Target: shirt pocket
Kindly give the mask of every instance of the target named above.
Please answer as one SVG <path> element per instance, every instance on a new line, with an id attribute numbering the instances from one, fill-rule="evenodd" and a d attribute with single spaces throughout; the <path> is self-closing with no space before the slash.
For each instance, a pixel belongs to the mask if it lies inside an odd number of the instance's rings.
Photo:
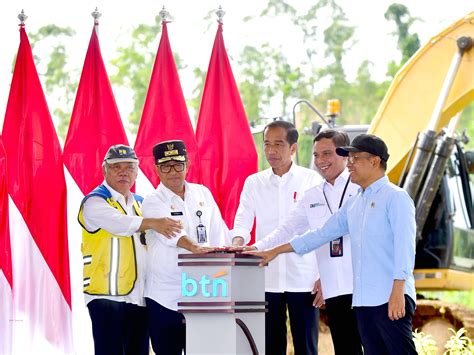
<path id="1" fill-rule="evenodd" d="M 318 201 L 310 203 L 306 206 L 306 210 L 310 226 L 312 229 L 317 228 L 323 225 L 323 222 L 327 220 L 331 215 L 327 205 L 325 202 Z"/>
<path id="2" fill-rule="evenodd" d="M 388 229 L 388 221 L 386 213 L 384 209 L 380 208 L 372 207 L 369 205 L 366 209 L 364 219 L 364 235 L 373 240 L 379 242 L 387 238 L 389 232 Z"/>

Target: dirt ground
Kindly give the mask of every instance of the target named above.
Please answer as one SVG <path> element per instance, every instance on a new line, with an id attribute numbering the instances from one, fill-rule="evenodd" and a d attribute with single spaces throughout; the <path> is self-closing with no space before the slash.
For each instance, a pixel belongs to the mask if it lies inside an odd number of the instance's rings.
<path id="1" fill-rule="evenodd" d="M 331 336 L 330 331 L 328 326 L 322 322 L 320 322 L 319 329 L 318 349 L 318 353 L 322 355 L 334 355 L 334 350 Z M 293 347 L 292 346 L 291 331 L 288 331 L 288 342 L 287 355 L 294 355 Z"/>
<path id="2" fill-rule="evenodd" d="M 318 354 L 327 355 L 334 355 L 334 350 L 331 336 L 330 331 L 328 326 L 324 325 L 320 327 L 318 345 Z"/>

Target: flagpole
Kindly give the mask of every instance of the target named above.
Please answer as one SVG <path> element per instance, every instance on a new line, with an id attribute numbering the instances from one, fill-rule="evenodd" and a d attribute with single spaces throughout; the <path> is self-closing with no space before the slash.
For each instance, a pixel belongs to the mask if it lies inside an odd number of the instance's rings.
<path id="1" fill-rule="evenodd" d="M 103 15 L 98 11 L 98 7 L 96 7 L 94 11 L 91 14 L 94 19 L 94 26 L 97 36 L 99 35 L 98 27 L 99 25 L 99 18 Z"/>

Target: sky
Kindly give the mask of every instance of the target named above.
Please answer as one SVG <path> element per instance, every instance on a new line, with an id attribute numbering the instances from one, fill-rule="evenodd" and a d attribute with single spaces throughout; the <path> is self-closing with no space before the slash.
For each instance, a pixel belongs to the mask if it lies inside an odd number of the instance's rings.
<path id="1" fill-rule="evenodd" d="M 76 33 L 68 49 L 70 57 L 70 67 L 79 69 L 70 74 L 79 77 L 93 25 L 91 13 L 97 6 L 102 15 L 100 20 L 99 37 L 103 56 L 109 75 L 115 72 L 109 61 L 116 57 L 116 49 L 129 43 L 131 30 L 139 23 L 152 24 L 163 5 L 175 19 L 168 27 L 171 46 L 189 68 L 179 72 L 185 97 L 189 99 L 195 86 L 192 69 L 197 66 L 207 70 L 217 25 L 204 19 L 210 11 L 215 11 L 221 5 L 226 13 L 224 17 L 224 39 L 237 82 L 239 68 L 236 59 L 245 45 L 260 45 L 267 42 L 283 51 L 292 63 L 299 63 L 305 56 L 300 34 L 280 19 L 259 19 L 258 15 L 266 5 L 267 0 L 186 0 L 162 1 L 84 0 L 80 1 L 58 0 L 19 0 L 14 1 L 2 1 L 0 5 L 0 32 L 2 36 L 0 63 L 0 123 L 2 123 L 8 96 L 13 58 L 17 51 L 19 40 L 17 16 L 23 8 L 28 16 L 26 23 L 26 33 L 34 33 L 41 27 L 53 23 L 59 26 L 70 26 Z M 393 1 L 383 0 L 336 0 L 346 13 L 349 25 L 355 26 L 356 43 L 344 60 L 345 69 L 349 79 L 353 78 L 359 65 L 363 60 L 368 59 L 373 63 L 373 72 L 375 79 L 383 81 L 388 62 L 394 58 L 399 58 L 395 39 L 391 34 L 396 27 L 384 19 L 384 12 Z M 406 5 L 412 16 L 420 18 L 411 29 L 419 35 L 422 45 L 445 28 L 474 10 L 474 2 L 470 0 L 401 0 L 397 2 Z M 122 118 L 126 118 L 133 104 L 129 94 L 121 88 L 113 87 Z M 302 13 L 313 4 L 307 0 L 287 0 Z M 244 16 L 257 16 L 252 22 L 243 22 Z M 157 37 L 155 49 L 160 41 Z M 272 116 L 278 116 L 280 112 L 275 112 Z"/>

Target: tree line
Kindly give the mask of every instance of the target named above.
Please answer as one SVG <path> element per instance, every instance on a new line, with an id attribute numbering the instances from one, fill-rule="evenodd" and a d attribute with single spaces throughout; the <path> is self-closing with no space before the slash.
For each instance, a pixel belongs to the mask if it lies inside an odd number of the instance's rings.
<path id="1" fill-rule="evenodd" d="M 285 52 L 268 42 L 258 46 L 245 46 L 234 60 L 234 73 L 250 124 L 262 123 L 261 118 L 270 115 L 291 119 L 292 104 L 298 99 L 307 99 L 320 109 L 325 107 L 328 99 L 340 99 L 343 109 L 337 124 L 357 124 L 370 123 L 394 76 L 401 67 L 420 47 L 419 36 L 412 31 L 412 25 L 421 19 L 412 17 L 406 5 L 393 3 L 386 9 L 385 18 L 393 27 L 393 36 L 400 54 L 400 59 L 394 59 L 388 63 L 385 80 L 377 81 L 372 76 L 372 63 L 368 58 L 359 65 L 355 79 L 349 81 L 342 62 L 355 44 L 356 27 L 350 24 L 344 11 L 335 0 L 319 0 L 303 14 L 288 1 L 280 0 L 269 0 L 260 14 L 243 18 L 244 22 L 258 21 L 263 17 L 275 17 L 297 30 L 302 35 L 305 52 L 299 63 L 291 63 Z M 50 101 L 52 114 L 56 122 L 59 136 L 64 138 L 67 132 L 80 71 L 69 67 L 66 45 L 75 34 L 71 28 L 47 25 L 30 35 L 32 46 L 40 42 L 51 41 L 51 49 L 47 56 L 35 58 L 48 95 L 55 99 Z M 161 18 L 157 15 L 152 24 L 138 24 L 130 34 L 129 45 L 117 48 L 117 56 L 110 61 L 116 72 L 110 78 L 112 85 L 129 89 L 133 98 L 133 108 L 128 117 L 128 128 L 133 134 L 137 131 L 147 91 L 156 52 L 155 43 L 161 32 Z M 193 73 L 196 84 L 191 97 L 187 99 L 188 106 L 198 113 L 207 69 L 195 67 Z M 471 119 L 474 114 L 474 106 L 472 102 L 463 113 L 460 127 L 466 127 L 474 140 L 474 124 Z M 301 138 L 300 159 L 302 164 L 307 165 L 311 158 L 311 136 Z M 298 120 L 300 128 L 309 126 L 315 115 L 307 108 L 303 107 Z M 186 63 L 175 53 L 178 71 L 186 67 Z M 261 156 L 261 136 L 256 136 L 256 144 Z M 214 23 L 212 10 L 204 20 Z M 330 19 L 327 26 L 321 26 L 323 16 Z M 326 64 L 322 65 L 315 58 L 321 58 L 321 50 Z M 73 76 L 71 71 L 79 71 Z M 265 167 L 263 160 L 260 167 Z"/>

